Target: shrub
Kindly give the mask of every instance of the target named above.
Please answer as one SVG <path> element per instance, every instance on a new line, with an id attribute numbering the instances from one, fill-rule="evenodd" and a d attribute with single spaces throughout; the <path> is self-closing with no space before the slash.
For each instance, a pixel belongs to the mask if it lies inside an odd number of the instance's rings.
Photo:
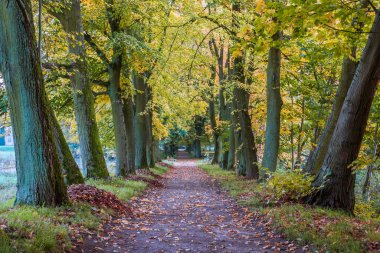
<path id="1" fill-rule="evenodd" d="M 311 181 L 312 183 L 313 178 L 309 176 L 304 174 L 301 170 L 288 170 L 284 171 L 277 171 L 273 173 L 269 173 L 269 178 L 267 182 L 263 187 L 272 194 L 276 199 L 276 201 L 290 202 L 291 201 L 297 201 L 303 197 L 304 197 L 312 192 Z"/>

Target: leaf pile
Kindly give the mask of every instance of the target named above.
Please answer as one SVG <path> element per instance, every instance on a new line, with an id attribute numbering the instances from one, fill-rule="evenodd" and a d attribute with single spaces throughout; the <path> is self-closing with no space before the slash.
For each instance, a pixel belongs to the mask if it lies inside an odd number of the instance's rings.
<path id="1" fill-rule="evenodd" d="M 97 188 L 93 186 L 81 184 L 76 184 L 68 187 L 68 193 L 69 197 L 72 202 L 85 202 L 89 203 L 94 206 L 100 208 L 104 208 L 111 209 L 119 214 L 127 215 L 132 215 L 132 212 L 130 208 L 113 194 L 109 192 Z"/>
<path id="2" fill-rule="evenodd" d="M 147 184 L 151 187 L 163 187 L 163 184 L 159 181 L 157 179 L 153 179 L 146 177 L 138 175 L 130 175 L 128 178 L 128 179 L 136 181 L 141 181 Z"/>

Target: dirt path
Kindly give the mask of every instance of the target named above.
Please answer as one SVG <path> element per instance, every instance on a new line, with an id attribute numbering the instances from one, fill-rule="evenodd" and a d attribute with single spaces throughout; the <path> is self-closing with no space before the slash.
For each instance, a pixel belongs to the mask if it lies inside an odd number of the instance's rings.
<path id="1" fill-rule="evenodd" d="M 255 225 L 250 213 L 238 206 L 236 202 L 224 193 L 213 179 L 208 176 L 205 172 L 196 166 L 194 161 L 188 160 L 179 160 L 165 176 L 164 187 L 151 189 L 141 197 L 136 199 L 131 202 L 136 217 L 116 220 L 110 227 L 106 228 L 108 234 L 86 240 L 81 248 L 83 252 L 210 252 L 276 252 L 280 251 L 291 252 L 303 252 L 278 236 L 265 230 L 262 225 Z"/>

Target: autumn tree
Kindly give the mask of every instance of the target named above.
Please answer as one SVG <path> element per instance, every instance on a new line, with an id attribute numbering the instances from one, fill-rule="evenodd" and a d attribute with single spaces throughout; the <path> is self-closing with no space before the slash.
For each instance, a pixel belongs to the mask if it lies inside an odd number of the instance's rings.
<path id="1" fill-rule="evenodd" d="M 314 186 L 319 187 L 310 198 L 308 202 L 314 204 L 334 208 L 342 209 L 353 214 L 355 199 L 354 195 L 355 175 L 352 173 L 351 164 L 358 156 L 369 114 L 371 106 L 380 77 L 380 16 L 377 12 L 370 34 L 368 37 L 367 43 L 344 102 L 323 163 L 321 169 L 314 182 Z"/>
<path id="2" fill-rule="evenodd" d="M 95 116 L 94 101 L 89 76 L 87 70 L 87 63 L 82 20 L 80 0 L 73 0 L 63 4 L 56 2 L 45 2 L 45 5 L 51 14 L 57 18 L 60 22 L 67 35 L 67 42 L 69 46 L 69 57 L 74 70 L 70 77 L 70 81 L 73 91 L 73 97 L 80 147 L 84 176 L 90 178 L 105 178 L 109 177 L 99 137 L 98 129 Z"/>
<path id="3" fill-rule="evenodd" d="M 54 126 L 51 120 L 53 116 L 44 87 L 40 63 L 38 55 L 31 9 L 31 2 L 27 0 L 7 2 L 2 0 L 0 7 L 1 18 L 0 23 L 0 31 L 1 67 L 5 80 L 11 113 L 12 124 L 14 129 L 17 177 L 17 187 L 16 204 L 51 205 L 59 205 L 68 201 L 62 173 L 62 169 L 54 141 L 53 131 Z"/>

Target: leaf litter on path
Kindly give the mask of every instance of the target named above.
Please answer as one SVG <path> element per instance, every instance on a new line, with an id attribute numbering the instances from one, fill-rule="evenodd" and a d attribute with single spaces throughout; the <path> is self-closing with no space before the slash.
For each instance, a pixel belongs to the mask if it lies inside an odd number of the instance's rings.
<path id="1" fill-rule="evenodd" d="M 163 175 L 162 186 L 148 189 L 143 196 L 133 198 L 129 203 L 134 214 L 134 217 L 121 217 L 114 220 L 104 228 L 104 233 L 108 233 L 107 240 L 97 239 L 85 240 L 83 245 L 72 252 L 191 252 L 304 252 L 308 251 L 307 247 L 299 248 L 292 242 L 284 240 L 282 235 L 275 232 L 269 223 L 261 219 L 259 215 L 241 207 L 226 192 L 222 191 L 217 183 L 195 164 L 196 160 L 176 160 L 167 174 Z"/>

